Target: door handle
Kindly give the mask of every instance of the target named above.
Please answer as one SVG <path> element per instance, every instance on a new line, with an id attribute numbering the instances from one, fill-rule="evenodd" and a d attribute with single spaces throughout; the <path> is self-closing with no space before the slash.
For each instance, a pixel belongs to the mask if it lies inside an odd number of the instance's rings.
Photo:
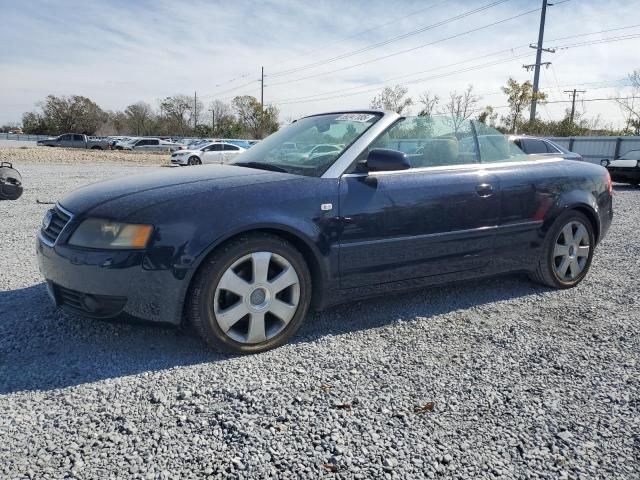
<path id="1" fill-rule="evenodd" d="M 493 188 L 491 184 L 485 183 L 483 183 L 476 186 L 476 193 L 481 197 L 488 197 L 492 195 L 493 193 Z"/>

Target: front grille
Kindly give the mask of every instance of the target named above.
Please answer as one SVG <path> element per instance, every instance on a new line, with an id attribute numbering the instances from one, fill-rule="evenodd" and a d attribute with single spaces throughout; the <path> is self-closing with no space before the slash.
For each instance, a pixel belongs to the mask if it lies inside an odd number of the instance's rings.
<path id="1" fill-rule="evenodd" d="M 41 234 L 46 240 L 52 244 L 54 244 L 58 238 L 60 234 L 71 218 L 69 214 L 66 213 L 56 206 L 50 210 L 51 214 L 51 220 L 47 228 L 41 228 Z"/>

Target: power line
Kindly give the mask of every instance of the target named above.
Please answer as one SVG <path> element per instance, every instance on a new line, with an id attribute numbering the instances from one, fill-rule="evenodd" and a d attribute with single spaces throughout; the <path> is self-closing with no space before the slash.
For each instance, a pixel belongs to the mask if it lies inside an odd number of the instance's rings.
<path id="1" fill-rule="evenodd" d="M 512 0 L 498 0 L 493 2 L 446 19 L 412 31 L 397 35 L 386 40 L 376 43 L 336 56 L 303 65 L 271 74 L 270 77 L 277 77 L 310 69 L 318 66 L 322 66 L 340 60 L 396 42 L 438 27 L 461 19 L 489 9 L 501 4 L 505 3 Z"/>
<path id="2" fill-rule="evenodd" d="M 338 93 L 367 87 L 369 86 L 358 86 L 326 92 L 298 97 L 276 100 L 271 103 L 280 105 L 287 104 L 302 103 L 308 101 L 321 101 L 363 94 L 378 90 L 379 87 L 369 88 L 352 93 L 341 95 L 335 95 Z M 431 80 L 488 67 L 523 58 L 529 54 L 520 54 L 509 58 L 469 67 L 433 76 L 413 80 L 408 82 L 404 82 L 405 85 L 419 83 L 429 80 Z M 418 74 L 430 72 L 458 65 L 479 59 L 492 56 L 512 49 L 505 49 L 478 57 L 476 57 L 451 64 L 423 71 L 405 75 L 393 77 L 376 83 L 375 85 L 382 85 L 390 81 L 417 75 Z M 584 47 L 589 42 L 579 45 Z M 612 40 L 618 40 L 615 36 Z"/>
<path id="3" fill-rule="evenodd" d="M 274 86 L 286 84 L 323 76 L 333 73 L 351 69 L 360 66 L 372 63 L 399 55 L 420 49 L 429 46 L 476 32 L 508 21 L 513 20 L 538 11 L 540 9 L 533 9 L 510 17 L 463 32 L 423 44 L 382 56 L 358 63 L 308 76 L 285 81 L 268 84 L 268 86 Z"/>
<path id="4" fill-rule="evenodd" d="M 357 37 L 375 30 L 377 30 L 386 26 L 416 15 L 423 12 L 440 6 L 451 1 L 452 0 L 443 0 L 443 1 L 429 5 L 414 11 L 401 17 L 398 17 L 358 32 L 342 37 L 336 41 L 322 47 L 303 52 L 296 55 L 296 57 L 307 56 L 343 42 L 345 40 Z M 291 60 L 284 60 L 283 64 L 291 63 Z"/>
<path id="5" fill-rule="evenodd" d="M 439 3 L 434 4 L 415 11 L 412 13 L 399 18 L 362 31 L 342 38 L 346 39 L 357 36 L 387 25 L 395 22 L 395 21 L 404 19 L 426 10 L 432 9 L 451 0 L 446 0 Z M 640 23 L 628 26 L 615 28 L 575 35 L 564 36 L 548 40 L 551 42 L 599 34 L 606 33 L 640 27 Z M 240 85 L 219 91 L 214 93 L 200 96 L 202 98 L 211 98 L 241 89 L 260 81 L 259 78 Z M 214 85 L 217 87 L 232 83 L 248 77 L 254 74 L 247 73 Z M 275 86 L 296 81 L 301 81 L 310 78 L 315 78 L 316 74 L 311 76 L 284 82 L 277 82 L 269 86 Z M 519 47 L 514 47 L 514 49 L 524 48 L 526 45 Z M 556 2 L 557 5 L 565 2 Z M 502 51 L 514 50 L 512 49 L 507 49 Z"/>
<path id="6" fill-rule="evenodd" d="M 523 54 L 518 56 L 469 67 L 451 72 L 413 80 L 404 83 L 405 85 L 425 82 L 426 81 L 445 77 L 461 73 L 465 73 L 471 71 L 489 67 L 513 61 L 517 59 L 524 58 L 526 54 Z M 374 91 L 378 91 L 379 87 L 374 87 L 356 92 L 342 95 L 334 95 L 321 98 L 305 97 L 295 99 L 287 100 L 274 101 L 273 104 L 283 105 L 281 104 L 303 103 L 309 101 L 321 101 L 357 95 Z"/>
<path id="7" fill-rule="evenodd" d="M 455 66 L 476 59 L 485 58 L 497 55 L 501 53 L 512 52 L 526 47 L 529 45 L 523 45 L 506 49 L 448 65 L 407 75 L 395 77 L 384 80 L 384 82 L 419 74 L 451 66 Z M 560 37 L 549 40 L 551 42 L 594 35 L 604 33 L 640 27 L 640 23 L 628 26 Z M 226 94 L 255 84 L 262 80 L 256 79 L 243 84 L 233 87 L 211 94 L 201 95 L 201 98 L 211 98 Z M 263 86 L 276 86 L 318 77 L 323 75 L 346 69 L 342 68 L 338 70 L 334 70 L 301 78 L 269 84 Z M 409 50 L 413 50 L 427 46 L 477 31 L 479 29 L 475 29 L 445 39 L 441 39 Z M 535 9 L 510 18 L 496 22 L 480 28 L 486 28 L 537 11 L 537 9 Z M 572 45 L 571 47 L 567 46 L 555 47 L 559 49 L 570 48 L 589 44 L 589 42 Z M 354 65 L 357 66 L 374 62 L 390 56 L 380 58 Z M 343 91 L 354 90 L 363 86 L 357 86 L 338 90 Z M 593 40 L 602 43 L 606 43 L 606 39 Z M 247 78 L 248 74 L 236 78 L 236 79 Z M 627 38 L 620 38 L 620 40 L 635 38 L 634 36 Z M 406 53 L 406 51 L 396 53 L 399 54 Z"/>

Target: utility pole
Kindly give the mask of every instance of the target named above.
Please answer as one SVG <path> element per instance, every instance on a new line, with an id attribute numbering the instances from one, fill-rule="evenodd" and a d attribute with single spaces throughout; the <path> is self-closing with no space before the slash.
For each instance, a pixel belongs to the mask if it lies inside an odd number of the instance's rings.
<path id="1" fill-rule="evenodd" d="M 551 53 L 556 51 L 552 49 L 544 49 L 543 44 L 544 32 L 547 6 L 551 6 L 554 4 L 546 2 L 548 0 L 542 0 L 542 5 L 540 21 L 538 41 L 536 45 L 530 45 L 530 48 L 536 48 L 536 60 L 535 64 L 527 65 L 522 66 L 527 70 L 534 69 L 533 93 L 530 114 L 530 122 L 534 121 L 536 116 L 537 96 L 539 89 L 539 84 L 540 66 L 543 65 L 548 66 L 552 63 L 548 62 L 541 63 L 542 53 L 544 51 Z"/>
<path id="2" fill-rule="evenodd" d="M 194 132 L 197 126 L 197 92 L 194 91 Z"/>
<path id="3" fill-rule="evenodd" d="M 215 129 L 215 109 L 212 107 L 211 111 L 212 115 L 212 135 L 214 135 Z"/>
<path id="4" fill-rule="evenodd" d="M 586 93 L 586 91 L 584 90 L 578 90 L 574 89 L 569 91 L 564 91 L 564 93 L 569 93 L 572 98 L 572 104 L 570 116 L 570 123 L 573 124 L 574 120 L 575 110 L 575 106 L 576 94 L 579 93 Z"/>
<path id="5" fill-rule="evenodd" d="M 264 109 L 264 66 L 262 66 L 261 69 L 261 110 L 263 113 Z"/>

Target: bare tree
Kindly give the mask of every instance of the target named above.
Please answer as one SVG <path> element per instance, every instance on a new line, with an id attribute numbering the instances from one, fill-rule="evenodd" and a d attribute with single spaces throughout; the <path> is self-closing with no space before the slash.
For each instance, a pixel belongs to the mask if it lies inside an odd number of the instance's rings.
<path id="1" fill-rule="evenodd" d="M 476 112 L 480 99 L 481 98 L 473 94 L 473 86 L 469 85 L 467 89 L 461 93 L 454 91 L 450 93 L 449 101 L 444 106 L 446 112 L 448 116 L 448 120 L 451 124 L 455 133 L 457 133 L 463 123 L 464 123 Z"/>
<path id="2" fill-rule="evenodd" d="M 405 97 L 408 92 L 407 88 L 400 85 L 396 85 L 393 87 L 385 87 L 381 92 L 381 93 L 373 98 L 370 104 L 371 108 L 377 108 L 394 111 L 397 113 L 402 113 L 412 105 L 413 105 L 413 101 L 411 97 Z"/>
<path id="3" fill-rule="evenodd" d="M 212 127 L 212 132 L 215 136 L 219 131 L 225 130 L 225 126 L 232 122 L 234 118 L 232 109 L 230 105 L 220 100 L 214 100 L 209 106 L 208 111 L 211 117 Z"/>
<path id="4" fill-rule="evenodd" d="M 438 95 L 429 93 L 430 92 L 426 91 L 419 96 L 419 101 L 422 105 L 422 109 L 418 115 L 426 117 L 432 117 L 438 104 L 439 104 L 440 98 Z"/>
<path id="5" fill-rule="evenodd" d="M 619 91 L 616 96 L 616 100 L 625 118 L 625 131 L 632 131 L 635 135 L 640 135 L 640 102 L 638 98 L 640 95 L 640 70 L 634 70 L 628 77 L 631 84 L 631 95 L 623 96 Z"/>
<path id="6" fill-rule="evenodd" d="M 150 105 L 144 102 L 138 102 L 128 106 L 124 112 L 126 116 L 129 131 L 133 132 L 137 135 L 147 135 L 151 133 L 152 123 L 154 114 Z"/>

